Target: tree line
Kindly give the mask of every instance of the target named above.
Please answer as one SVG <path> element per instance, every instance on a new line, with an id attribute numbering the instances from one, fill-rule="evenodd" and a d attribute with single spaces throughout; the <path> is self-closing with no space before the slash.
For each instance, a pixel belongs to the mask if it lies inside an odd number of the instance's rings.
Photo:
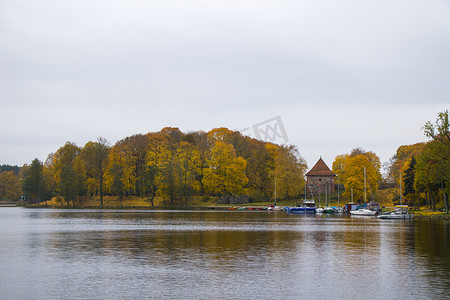
<path id="1" fill-rule="evenodd" d="M 392 157 L 388 166 L 388 174 L 391 181 L 399 184 L 401 188 L 401 194 L 404 200 L 411 205 L 418 206 L 426 205 L 436 210 L 437 203 L 442 202 L 446 211 L 448 212 L 448 197 L 450 190 L 449 184 L 450 180 L 450 148 L 449 111 L 447 110 L 438 114 L 435 123 L 427 122 L 423 128 L 424 134 L 429 138 L 429 142 L 402 146 L 397 149 L 396 154 Z"/>
<path id="2" fill-rule="evenodd" d="M 273 199 L 275 177 L 277 181 L 277 198 L 299 197 L 304 185 L 304 175 L 307 167 L 297 148 L 291 145 L 279 145 L 254 139 L 224 128 L 217 128 L 208 132 L 198 131 L 185 134 L 177 128 L 167 127 L 160 131 L 134 135 L 121 140 L 112 146 L 105 138 L 99 138 L 95 141 L 90 141 L 81 147 L 69 141 L 53 153 L 43 162 L 36 159 L 21 168 L 17 175 L 19 186 L 29 203 L 42 202 L 54 197 L 64 205 L 77 206 L 84 196 L 99 196 L 99 205 L 103 207 L 103 195 L 111 195 L 121 197 L 132 196 L 145 197 L 153 207 L 156 195 L 163 198 L 171 205 L 188 205 L 192 196 L 232 196 L 249 195 L 253 202 Z M 15 198 L 21 193 L 16 190 Z M 5 199 L 13 196 L 2 195 Z"/>
<path id="3" fill-rule="evenodd" d="M 273 199 L 275 178 L 277 183 L 277 199 L 299 198 L 304 188 L 304 174 L 308 166 L 294 145 L 278 145 L 254 139 L 224 128 L 217 128 L 207 132 L 202 131 L 183 133 L 178 128 L 166 127 L 160 131 L 126 137 L 112 146 L 104 137 L 88 142 L 82 148 L 69 141 L 42 162 L 36 159 L 29 165 L 21 167 L 5 165 L 0 166 L 0 199 L 18 200 L 23 194 L 30 203 L 40 202 L 56 197 L 62 204 L 75 206 L 84 196 L 99 196 L 101 207 L 103 203 L 103 195 L 114 195 L 120 198 L 132 195 L 146 198 L 152 206 L 156 196 L 162 197 L 171 205 L 188 205 L 192 196 L 220 196 L 235 197 L 247 194 L 253 202 Z M 373 199 L 373 195 L 380 185 L 397 186 L 399 191 L 394 200 L 416 206 L 427 205 L 436 210 L 438 203 L 443 203 L 448 212 L 448 202 L 450 171 L 450 147 L 449 114 L 447 110 L 438 114 L 435 123 L 427 122 L 423 128 L 424 134 L 429 138 L 429 142 L 400 146 L 385 167 L 387 171 L 386 176 L 382 177 L 380 160 L 375 153 L 357 148 L 348 153 L 336 156 L 331 169 L 338 175 L 340 185 L 344 187 L 343 198 L 359 201 L 364 200 L 364 172 L 366 176 L 367 187 L 366 192 L 368 201 Z"/>
<path id="4" fill-rule="evenodd" d="M 449 113 L 447 110 L 439 113 L 435 123 L 427 122 L 422 129 L 425 135 L 429 138 L 428 142 L 400 146 L 395 154 L 385 166 L 388 171 L 384 179 L 381 174 L 381 161 L 374 152 L 367 152 L 359 148 L 354 149 L 348 154 L 337 155 L 333 163 L 332 170 L 336 173 L 344 189 L 343 197 L 361 202 L 364 197 L 364 171 L 366 176 L 367 190 L 367 200 L 373 200 L 373 194 L 382 182 L 387 187 L 398 187 L 398 192 L 393 202 L 407 204 L 418 207 L 426 205 L 434 210 L 439 202 L 443 203 L 444 208 L 448 213 L 448 203 L 450 172 L 450 144 Z"/>

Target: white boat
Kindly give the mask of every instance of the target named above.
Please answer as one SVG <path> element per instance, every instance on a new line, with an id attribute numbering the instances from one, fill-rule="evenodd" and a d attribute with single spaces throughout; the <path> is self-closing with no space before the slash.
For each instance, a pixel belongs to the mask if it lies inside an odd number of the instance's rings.
<path id="1" fill-rule="evenodd" d="M 336 208 L 336 212 L 339 213 L 343 213 L 344 211 L 343 207 L 339 206 Z"/>
<path id="2" fill-rule="evenodd" d="M 273 205 L 269 205 L 268 208 L 269 211 L 278 211 L 282 210 L 282 208 L 278 206 L 271 204 Z"/>
<path id="3" fill-rule="evenodd" d="M 316 213 L 323 213 L 324 212 L 324 208 L 323 207 L 319 207 L 317 208 L 316 209 Z"/>
<path id="4" fill-rule="evenodd" d="M 377 212 L 369 209 L 363 208 L 356 210 L 349 211 L 351 215 L 366 216 L 375 216 Z"/>
<path id="5" fill-rule="evenodd" d="M 377 218 L 384 219 L 410 219 L 412 218 L 412 214 L 409 214 L 408 211 L 408 206 L 406 205 L 397 205 L 394 210 L 388 211 L 377 216 Z"/>

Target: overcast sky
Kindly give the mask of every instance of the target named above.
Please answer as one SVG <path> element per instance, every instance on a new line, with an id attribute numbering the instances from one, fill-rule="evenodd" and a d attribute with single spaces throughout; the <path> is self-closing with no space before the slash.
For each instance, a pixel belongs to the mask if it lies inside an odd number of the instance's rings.
<path id="1" fill-rule="evenodd" d="M 335 156 L 349 152 L 356 147 L 375 152 L 383 162 L 388 161 L 400 145 L 426 141 L 421 128 L 426 121 L 435 121 L 438 112 L 450 108 L 450 0 L 382 0 L 376 1 L 350 0 L 344 1 L 328 0 L 226 0 L 162 0 L 158 1 L 130 0 L 64 0 L 0 0 L 0 164 L 22 165 L 38 158 L 43 161 L 67 141 L 75 142 L 80 146 L 100 136 L 114 143 L 130 135 L 159 130 L 167 126 L 178 127 L 184 132 L 224 127 L 240 130 L 250 128 L 243 133 L 254 136 L 254 126 L 279 116 L 276 130 L 283 124 L 285 132 L 279 136 L 277 142 L 295 144 L 311 168 L 321 155 L 330 168 Z"/>

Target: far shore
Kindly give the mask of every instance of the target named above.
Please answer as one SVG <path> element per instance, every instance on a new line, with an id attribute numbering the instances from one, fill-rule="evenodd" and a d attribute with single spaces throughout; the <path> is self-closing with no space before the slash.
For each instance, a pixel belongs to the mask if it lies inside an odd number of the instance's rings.
<path id="1" fill-rule="evenodd" d="M 193 210 L 197 211 L 202 210 L 208 210 L 229 211 L 236 210 L 240 208 L 252 208 L 255 210 L 267 208 L 270 203 L 266 202 L 258 203 L 236 204 L 216 204 L 209 201 L 205 203 L 198 201 L 193 201 L 191 205 L 165 205 L 159 201 L 155 201 L 157 205 L 151 206 L 151 203 L 147 201 L 136 201 L 136 199 L 128 199 L 128 201 L 123 200 L 121 205 L 117 199 L 106 199 L 103 206 L 97 205 L 92 205 L 98 200 L 92 201 L 86 201 L 81 205 L 62 205 L 53 199 L 48 201 L 37 204 L 29 204 L 17 202 L 5 201 L 0 201 L 0 207 L 10 207 L 19 206 L 27 208 L 43 208 L 66 209 L 83 209 L 128 210 Z M 410 213 L 414 215 L 414 218 L 431 219 L 450 221 L 450 214 L 439 211 L 434 211 L 426 207 L 422 207 L 421 209 L 410 209 Z M 276 204 L 281 207 L 294 205 L 298 201 L 293 200 L 289 201 L 282 201 Z M 336 204 L 331 203 L 331 206 L 336 206 Z"/>

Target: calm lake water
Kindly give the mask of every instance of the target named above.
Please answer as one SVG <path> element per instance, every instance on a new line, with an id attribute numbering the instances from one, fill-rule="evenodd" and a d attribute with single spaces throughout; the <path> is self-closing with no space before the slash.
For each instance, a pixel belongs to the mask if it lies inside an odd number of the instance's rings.
<path id="1" fill-rule="evenodd" d="M 328 299 L 448 299 L 450 288 L 450 227 L 448 223 L 432 220 L 380 220 L 369 217 L 323 217 L 287 214 L 283 212 L 198 211 L 69 210 L 10 208 L 0 208 L 0 299 Z"/>

